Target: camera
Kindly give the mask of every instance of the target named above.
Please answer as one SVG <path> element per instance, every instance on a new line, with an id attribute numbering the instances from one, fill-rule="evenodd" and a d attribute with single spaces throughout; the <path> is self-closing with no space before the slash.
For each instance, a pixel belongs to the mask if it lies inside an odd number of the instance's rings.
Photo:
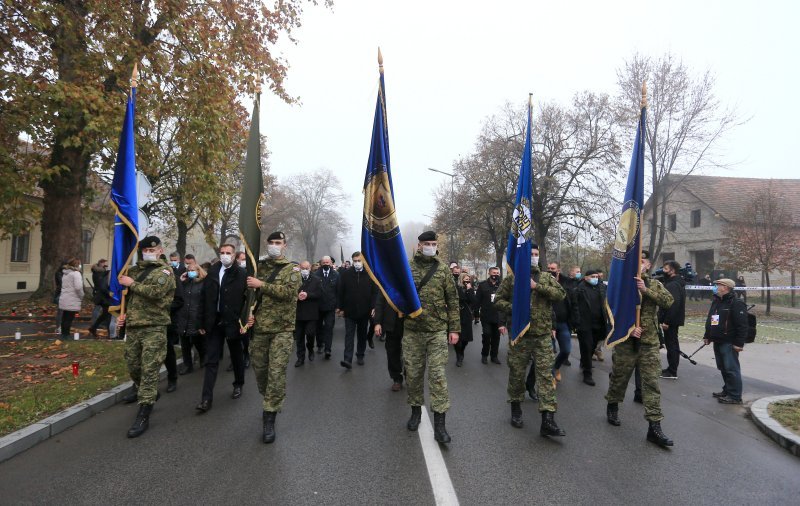
<path id="1" fill-rule="evenodd" d="M 686 283 L 691 283 L 695 279 L 696 273 L 693 269 L 691 262 L 686 262 L 683 267 L 678 270 L 677 275 L 681 277 Z M 664 281 L 665 275 L 662 267 L 660 267 L 653 273 L 652 278 L 660 281 Z"/>

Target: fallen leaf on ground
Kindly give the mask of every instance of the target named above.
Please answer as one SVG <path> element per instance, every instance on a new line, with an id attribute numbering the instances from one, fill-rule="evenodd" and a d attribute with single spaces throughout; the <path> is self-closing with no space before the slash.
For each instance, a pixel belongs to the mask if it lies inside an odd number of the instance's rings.
<path id="1" fill-rule="evenodd" d="M 54 358 L 58 359 L 62 359 L 67 357 L 69 355 L 65 353 L 63 354 L 59 354 L 54 356 Z"/>

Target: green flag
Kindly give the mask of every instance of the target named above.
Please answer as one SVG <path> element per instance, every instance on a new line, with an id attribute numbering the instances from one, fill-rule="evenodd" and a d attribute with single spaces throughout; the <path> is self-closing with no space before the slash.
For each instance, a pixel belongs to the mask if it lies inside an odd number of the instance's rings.
<path id="1" fill-rule="evenodd" d="M 255 276 L 257 272 L 257 263 L 260 253 L 261 231 L 261 206 L 264 188 L 261 164 L 261 157 L 259 123 L 259 114 L 260 90 L 257 90 L 253 109 L 249 134 L 240 203 L 239 222 L 240 237 L 246 254 L 246 268 L 248 276 Z M 244 327 L 254 308 L 256 299 L 256 289 L 247 289 L 247 303 L 240 323 Z"/>

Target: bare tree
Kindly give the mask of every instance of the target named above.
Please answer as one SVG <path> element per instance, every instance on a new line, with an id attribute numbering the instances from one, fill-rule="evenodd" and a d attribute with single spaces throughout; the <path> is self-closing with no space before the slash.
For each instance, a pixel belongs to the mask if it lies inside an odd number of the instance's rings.
<path id="1" fill-rule="evenodd" d="M 648 246 L 653 258 L 659 258 L 666 230 L 666 203 L 679 184 L 667 185 L 665 179 L 670 176 L 670 183 L 681 183 L 681 176 L 703 171 L 707 167 L 722 167 L 716 148 L 722 136 L 740 123 L 735 110 L 724 108 L 714 94 L 715 78 L 709 70 L 695 76 L 675 55 L 668 53 L 658 58 L 636 54 L 617 70 L 621 118 L 634 128 L 639 115 L 642 82 L 647 82 L 648 98 L 646 141 L 646 163 L 650 166 L 651 204 L 648 219 L 650 233 Z"/>

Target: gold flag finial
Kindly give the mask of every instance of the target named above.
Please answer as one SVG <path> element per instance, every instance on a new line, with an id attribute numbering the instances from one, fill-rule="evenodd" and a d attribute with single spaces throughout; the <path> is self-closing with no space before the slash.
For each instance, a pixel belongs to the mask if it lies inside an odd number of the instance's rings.
<path id="1" fill-rule="evenodd" d="M 255 82 L 255 94 L 260 95 L 262 90 L 261 83 L 260 73 L 257 72 Z"/>
<path id="2" fill-rule="evenodd" d="M 378 57 L 379 69 L 380 73 L 383 73 L 384 72 L 383 63 L 383 59 L 381 51 L 379 46 L 378 51 Z"/>
<path id="3" fill-rule="evenodd" d="M 131 78 L 130 83 L 131 88 L 136 88 L 138 85 L 138 79 L 139 75 L 138 70 L 138 62 L 135 62 Z"/>
<path id="4" fill-rule="evenodd" d="M 642 90 L 641 107 L 643 108 L 647 107 L 648 104 L 647 99 L 647 91 L 646 80 L 642 85 Z"/>

